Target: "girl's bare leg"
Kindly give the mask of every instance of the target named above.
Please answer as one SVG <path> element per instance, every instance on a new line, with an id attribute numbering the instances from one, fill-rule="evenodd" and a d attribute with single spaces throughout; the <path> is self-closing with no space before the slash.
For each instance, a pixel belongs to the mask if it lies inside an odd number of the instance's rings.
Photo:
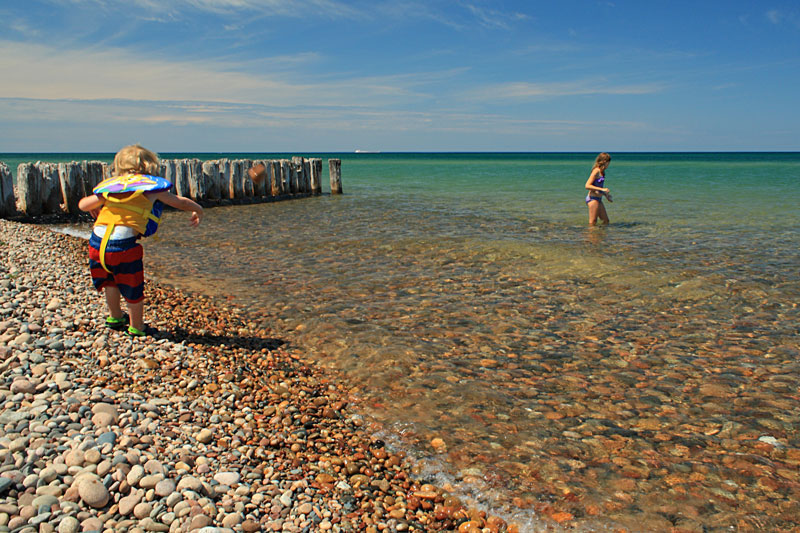
<path id="1" fill-rule="evenodd" d="M 604 224 L 609 224 L 609 220 L 604 204 L 601 202 L 597 202 L 595 203 L 599 204 L 598 211 L 598 215 L 601 220 Z"/>
<path id="2" fill-rule="evenodd" d="M 596 200 L 592 200 L 587 203 L 589 214 L 589 225 L 595 225 L 598 217 L 599 208 L 602 204 Z"/>

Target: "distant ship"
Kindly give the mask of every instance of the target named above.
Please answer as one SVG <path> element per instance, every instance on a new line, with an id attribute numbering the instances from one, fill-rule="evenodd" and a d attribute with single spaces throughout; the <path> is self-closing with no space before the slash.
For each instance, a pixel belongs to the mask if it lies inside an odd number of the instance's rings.
<path id="1" fill-rule="evenodd" d="M 380 153 L 379 151 L 365 150 L 357 149 L 356 148 L 355 153 L 364 154 L 369 154 Z"/>

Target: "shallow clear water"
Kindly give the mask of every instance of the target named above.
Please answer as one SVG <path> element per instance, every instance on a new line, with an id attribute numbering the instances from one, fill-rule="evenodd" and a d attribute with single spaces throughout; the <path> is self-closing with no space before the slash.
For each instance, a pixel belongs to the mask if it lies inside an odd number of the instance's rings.
<path id="1" fill-rule="evenodd" d="M 782 515 L 798 501 L 798 479 L 782 479 L 792 464 L 761 449 L 774 438 L 782 451 L 800 448 L 798 333 L 800 218 L 792 201 L 800 190 L 800 154 L 616 154 L 606 177 L 615 202 L 606 203 L 612 226 L 588 229 L 583 187 L 594 154 L 341 154 L 345 195 L 208 210 L 201 228 L 190 229 L 184 213 L 168 213 L 157 242 L 145 245 L 148 275 L 184 288 L 232 299 L 289 337 L 295 346 L 349 379 L 364 411 L 390 429 L 385 434 L 492 507 L 536 530 L 551 510 L 567 511 L 591 531 L 622 523 L 635 530 L 655 530 L 685 521 L 721 531 L 765 520 L 772 529 L 798 524 Z M 772 463 L 771 470 L 757 474 L 733 462 L 754 455 Z M 759 479 L 772 476 L 787 486 L 769 491 Z"/>

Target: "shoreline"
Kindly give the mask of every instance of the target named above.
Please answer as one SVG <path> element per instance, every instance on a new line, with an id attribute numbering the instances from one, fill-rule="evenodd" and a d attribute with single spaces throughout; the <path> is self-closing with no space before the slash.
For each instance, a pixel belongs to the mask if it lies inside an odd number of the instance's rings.
<path id="1" fill-rule="evenodd" d="M 204 529 L 213 531 L 519 531 L 519 526 L 463 505 L 445 489 L 414 480 L 414 467 L 404 454 L 391 451 L 365 428 L 358 414 L 349 410 L 347 387 L 287 349 L 274 332 L 249 325 L 245 313 L 233 307 L 147 281 L 145 318 L 159 332 L 146 339 L 132 339 L 104 327 L 105 303 L 88 282 L 83 240 L 42 227 L 1 220 L 0 311 L 0 399 L 0 531 L 186 531 Z"/>

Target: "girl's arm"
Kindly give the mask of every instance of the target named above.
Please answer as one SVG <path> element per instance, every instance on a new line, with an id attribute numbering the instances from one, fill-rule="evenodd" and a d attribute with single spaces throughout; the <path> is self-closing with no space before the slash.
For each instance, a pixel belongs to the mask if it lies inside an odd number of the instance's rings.
<path id="1" fill-rule="evenodd" d="M 153 194 L 147 194 L 152 201 L 159 200 L 165 204 L 177 209 L 185 211 L 191 211 L 192 215 L 190 219 L 190 224 L 193 226 L 197 226 L 200 222 L 203 212 L 203 208 L 198 204 L 192 200 L 186 197 L 176 195 L 168 191 L 163 191 Z"/>
<path id="2" fill-rule="evenodd" d="M 609 193 L 609 188 L 603 188 L 594 186 L 593 183 L 597 174 L 601 172 L 599 168 L 592 169 L 592 171 L 585 185 L 586 190 L 595 191 L 603 193 Z"/>

